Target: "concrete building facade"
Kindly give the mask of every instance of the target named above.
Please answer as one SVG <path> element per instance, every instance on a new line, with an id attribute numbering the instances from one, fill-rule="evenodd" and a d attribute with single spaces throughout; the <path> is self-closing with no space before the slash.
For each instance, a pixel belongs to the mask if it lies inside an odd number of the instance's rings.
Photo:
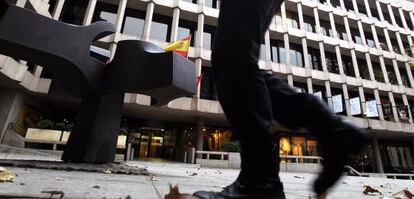
<path id="1" fill-rule="evenodd" d="M 366 128 L 374 134 L 375 140 L 359 155 L 352 158 L 351 166 L 362 172 L 414 173 L 414 127 L 413 123 L 414 105 L 414 68 L 409 65 L 413 61 L 414 15 L 414 3 L 403 0 L 396 1 L 386 0 L 286 0 L 276 14 L 263 41 L 259 64 L 261 69 L 271 71 L 302 92 L 307 92 L 318 96 L 343 117 L 361 127 Z M 152 108 L 150 96 L 132 93 L 125 94 L 124 115 L 120 133 L 128 136 L 128 142 L 133 145 L 135 158 L 163 158 L 181 160 L 187 147 L 195 147 L 199 150 L 214 151 L 223 150 L 223 144 L 231 139 L 232 134 L 215 94 L 211 70 L 211 49 L 216 27 L 220 4 L 219 0 L 17 0 L 12 3 L 30 9 L 40 14 L 74 25 L 88 25 L 96 21 L 104 20 L 114 24 L 118 32 L 91 45 L 91 55 L 105 62 L 109 60 L 116 50 L 118 41 L 129 39 L 145 40 L 163 46 L 192 34 L 189 59 L 195 62 L 198 76 L 202 76 L 196 95 L 171 101 L 166 107 Z M 0 132 L 3 138 L 7 129 L 12 129 L 24 137 L 27 128 L 41 128 L 38 123 L 45 123 L 45 119 L 70 123 L 76 115 L 80 102 L 62 91 L 53 81 L 53 74 L 36 65 L 0 55 Z M 315 156 L 319 155 L 317 140 L 306 132 L 293 132 L 275 123 L 275 130 L 280 134 L 280 155 Z"/>

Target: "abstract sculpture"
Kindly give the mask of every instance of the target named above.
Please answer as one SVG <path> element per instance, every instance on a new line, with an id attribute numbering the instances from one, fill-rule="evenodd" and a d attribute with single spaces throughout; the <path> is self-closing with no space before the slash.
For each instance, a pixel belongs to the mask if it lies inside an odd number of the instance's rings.
<path id="1" fill-rule="evenodd" d="M 97 22 L 85 27 L 81 27 L 67 24 L 46 17 L 25 9 L 10 5 L 0 0 L 0 53 L 18 59 L 25 60 L 44 67 L 53 73 L 54 81 L 71 95 L 83 99 L 80 111 L 62 157 L 63 161 L 78 162 L 105 163 L 114 161 L 118 134 L 120 130 L 124 93 L 142 93 L 152 97 L 152 105 L 161 106 L 176 98 L 190 96 L 195 93 L 195 69 L 194 64 L 185 58 L 173 52 L 165 52 L 162 48 L 148 42 L 132 40 L 119 41 L 113 61 L 108 64 L 103 63 L 90 56 L 90 46 L 92 42 L 114 33 L 115 29 L 113 25 L 107 22 Z"/>

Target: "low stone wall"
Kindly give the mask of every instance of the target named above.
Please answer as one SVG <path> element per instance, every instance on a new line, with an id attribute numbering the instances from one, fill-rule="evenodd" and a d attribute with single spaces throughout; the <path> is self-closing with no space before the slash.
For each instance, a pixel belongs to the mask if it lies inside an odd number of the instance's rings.
<path id="1" fill-rule="evenodd" d="M 17 147 L 24 148 L 25 144 L 25 138 L 16 133 L 9 129 L 7 129 L 3 138 L 2 143 L 7 145 Z"/>

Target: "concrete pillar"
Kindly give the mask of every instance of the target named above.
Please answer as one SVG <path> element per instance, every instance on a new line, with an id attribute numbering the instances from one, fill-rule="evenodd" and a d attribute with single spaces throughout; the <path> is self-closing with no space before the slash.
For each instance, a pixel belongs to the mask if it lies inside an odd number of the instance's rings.
<path id="1" fill-rule="evenodd" d="M 403 92 L 402 96 L 403 104 L 408 107 L 408 113 L 409 123 L 413 124 L 413 120 L 411 112 L 410 105 L 408 101 L 407 94 L 404 94 Z"/>
<path id="2" fill-rule="evenodd" d="M 397 123 L 398 122 L 400 121 L 399 118 L 399 117 L 396 105 L 393 94 L 390 90 L 390 92 L 388 92 L 389 97 L 393 112 L 394 119 Z"/>
<path id="3" fill-rule="evenodd" d="M 414 11 L 410 11 L 412 12 L 409 12 L 410 17 L 413 27 L 414 25 Z"/>
<path id="4" fill-rule="evenodd" d="M 346 114 L 349 118 L 350 117 L 352 116 L 351 111 L 351 107 L 349 99 L 348 87 L 346 83 L 342 84 L 343 95 L 345 103 L 346 110 Z"/>
<path id="5" fill-rule="evenodd" d="M 364 0 L 365 9 L 366 9 L 368 17 L 371 18 L 372 16 L 371 9 L 370 8 L 369 1 L 368 0 Z"/>
<path id="6" fill-rule="evenodd" d="M 391 4 L 389 4 L 391 3 L 387 4 L 387 6 L 391 20 L 393 25 L 397 25 L 395 18 L 395 16 L 393 12 Z"/>
<path id="7" fill-rule="evenodd" d="M 91 24 L 91 23 L 93 16 L 96 6 L 97 0 L 89 0 L 88 6 L 86 11 L 85 16 L 83 23 L 84 26 Z"/>
<path id="8" fill-rule="evenodd" d="M 391 41 L 389 33 L 387 29 L 387 28 L 382 29 L 384 30 L 384 34 L 386 39 L 387 45 L 390 52 L 394 52 L 394 51 Z"/>
<path id="9" fill-rule="evenodd" d="M 397 78 L 398 84 L 398 85 L 402 86 L 403 85 L 401 75 L 399 69 L 398 64 L 396 59 L 393 59 L 392 61 L 395 73 Z"/>
<path id="10" fill-rule="evenodd" d="M 333 107 L 332 94 L 331 90 L 330 81 L 325 81 L 326 95 L 328 102 L 328 106 L 332 108 Z"/>
<path id="11" fill-rule="evenodd" d="M 374 94 L 377 106 L 377 107 L 379 114 L 379 118 L 382 122 L 383 121 L 385 120 L 382 107 L 381 99 L 379 93 L 379 89 L 377 88 L 375 89 L 374 90 Z"/>
<path id="12" fill-rule="evenodd" d="M 147 9 L 145 21 L 143 35 L 142 39 L 145 41 L 148 41 L 150 37 L 151 28 L 152 20 L 153 17 L 155 4 L 153 2 L 149 2 L 147 6 Z"/>
<path id="13" fill-rule="evenodd" d="M 199 77 L 202 73 L 202 60 L 201 58 L 197 58 L 195 61 L 196 73 L 196 77 Z M 197 88 L 196 95 L 193 97 L 200 98 L 201 92 L 201 88 L 202 84 L 201 83 L 197 85 Z"/>
<path id="14" fill-rule="evenodd" d="M 381 5 L 381 1 L 380 3 L 379 0 L 375 0 L 376 5 L 379 15 L 381 21 L 385 21 Z"/>
<path id="15" fill-rule="evenodd" d="M 412 87 L 414 87 L 414 79 L 413 75 L 411 71 L 411 67 L 410 67 L 409 63 L 406 62 L 404 65 L 405 65 L 405 69 L 408 75 L 409 80 Z"/>
<path id="16" fill-rule="evenodd" d="M 171 35 L 170 39 L 172 43 L 173 42 L 177 41 L 178 37 L 177 39 L 178 31 L 179 23 L 180 9 L 178 8 L 174 8 L 172 22 Z"/>
<path id="17" fill-rule="evenodd" d="M 60 19 L 58 18 L 60 18 L 64 3 L 65 3 L 65 0 L 57 0 L 55 7 L 52 14 L 53 19 L 58 20 Z"/>
<path id="18" fill-rule="evenodd" d="M 356 0 L 352 0 L 353 5 L 354 9 L 355 12 L 358 13 L 359 13 L 358 5 L 357 4 Z"/>
<path id="19" fill-rule="evenodd" d="M 384 173 L 383 165 L 381 155 L 381 151 L 380 151 L 377 137 L 374 136 L 373 141 L 372 139 L 373 147 L 374 156 L 376 163 L 376 168 L 377 172 L 382 174 L 383 173 Z"/>
<path id="20" fill-rule="evenodd" d="M 352 57 L 353 65 L 356 79 L 357 78 L 361 78 L 360 73 L 358 66 L 358 63 L 356 55 L 355 49 L 351 49 L 351 59 Z"/>
<path id="21" fill-rule="evenodd" d="M 402 8 L 401 7 L 399 8 L 398 9 L 401 19 L 402 23 L 403 23 L 403 27 L 406 29 L 408 29 L 408 27 L 406 19 Z"/>
<path id="22" fill-rule="evenodd" d="M 203 150 L 204 136 L 204 129 L 205 125 L 204 122 L 204 118 L 200 117 L 198 117 L 197 120 L 196 132 L 197 134 L 197 143 L 196 150 L 201 151 Z"/>
<path id="23" fill-rule="evenodd" d="M 364 89 L 363 89 L 362 85 L 358 87 L 358 90 L 361 103 L 362 109 L 363 114 L 365 115 L 366 111 L 366 101 L 364 93 Z"/>
<path id="24" fill-rule="evenodd" d="M 27 2 L 27 0 L 17 0 L 16 5 L 15 3 L 16 6 L 24 8 Z"/>
<path id="25" fill-rule="evenodd" d="M 185 135 L 183 131 L 178 131 L 176 130 L 175 136 L 176 135 L 175 152 L 175 160 L 182 162 L 184 161 L 185 143 Z"/>
<path id="26" fill-rule="evenodd" d="M 204 20 L 205 18 L 203 13 L 202 13 L 198 14 L 198 16 L 197 31 L 196 35 L 195 39 L 196 39 L 195 45 L 200 51 L 203 47 L 203 41 L 204 25 Z"/>
<path id="27" fill-rule="evenodd" d="M 370 55 L 369 53 L 365 53 L 366 60 L 369 73 L 370 77 L 370 80 L 375 81 L 375 77 L 373 68 Z"/>
<path id="28" fill-rule="evenodd" d="M 121 30 L 123 22 L 124 17 L 127 4 L 127 1 L 129 0 L 120 0 L 117 13 L 117 16 L 115 24 L 116 32 L 121 32 Z"/>
<path id="29" fill-rule="evenodd" d="M 406 55 L 405 47 L 406 49 L 406 47 L 408 48 L 409 46 L 404 46 L 402 41 L 401 36 L 399 32 L 394 33 L 396 34 L 397 42 L 400 49 L 400 51 L 401 53 L 399 54 Z"/>
<path id="30" fill-rule="evenodd" d="M 4 88 L 0 90 L 0 126 L 0 144 L 3 139 L 4 134 L 10 123 L 14 123 L 19 114 L 21 108 L 23 104 L 23 94 L 16 90 L 8 89 L 4 89 Z"/>
<path id="31" fill-rule="evenodd" d="M 384 80 L 386 84 L 390 83 L 389 80 L 387 69 L 385 63 L 384 57 L 382 56 L 379 57 L 381 69 L 384 77 Z"/>

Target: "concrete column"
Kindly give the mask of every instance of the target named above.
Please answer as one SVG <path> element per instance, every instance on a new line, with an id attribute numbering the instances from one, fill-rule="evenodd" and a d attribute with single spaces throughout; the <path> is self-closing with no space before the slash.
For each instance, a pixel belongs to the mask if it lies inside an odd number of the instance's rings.
<path id="1" fill-rule="evenodd" d="M 368 17 L 371 18 L 372 16 L 371 9 L 370 8 L 369 1 L 368 0 L 364 0 L 365 9 L 366 9 Z"/>
<path id="2" fill-rule="evenodd" d="M 406 29 L 408 29 L 408 27 L 406 19 L 402 8 L 400 8 L 402 7 L 398 8 L 399 13 L 404 27 Z"/>
<path id="3" fill-rule="evenodd" d="M 349 21 L 347 17 L 344 17 L 344 24 L 346 31 L 348 39 L 348 42 L 353 43 L 353 40 L 349 24 Z"/>
<path id="4" fill-rule="evenodd" d="M 203 47 L 203 40 L 204 26 L 204 22 L 205 18 L 203 13 L 199 13 L 201 14 L 198 14 L 198 20 L 197 29 L 195 46 L 201 50 Z"/>
<path id="5" fill-rule="evenodd" d="M 385 21 L 381 5 L 382 4 L 378 1 L 380 0 L 375 0 L 376 5 L 379 15 L 381 21 Z"/>
<path id="6" fill-rule="evenodd" d="M 197 125 L 196 129 L 197 135 L 197 145 L 196 150 L 201 151 L 203 150 L 204 136 L 204 129 L 205 125 L 204 122 L 204 118 L 200 117 L 198 117 L 197 120 Z"/>
<path id="7" fill-rule="evenodd" d="M 387 9 L 388 7 L 389 14 L 391 18 L 393 25 L 397 25 L 395 18 L 395 16 L 393 12 L 391 4 L 389 4 L 391 3 L 387 4 Z"/>
<path id="8" fill-rule="evenodd" d="M 313 89 L 312 78 L 308 77 L 310 78 L 307 78 L 308 93 L 311 94 L 313 94 Z"/>
<path id="9" fill-rule="evenodd" d="M 21 108 L 23 104 L 23 94 L 16 90 L 8 89 L 1 89 L 0 92 L 0 105 L 1 103 L 0 110 L 0 144 L 3 139 L 4 134 L 10 123 L 14 123 L 19 114 Z"/>
<path id="10" fill-rule="evenodd" d="M 410 105 L 408 101 L 407 94 L 404 94 L 403 92 L 402 96 L 403 104 L 408 107 L 409 123 L 413 124 L 413 120 L 411 112 Z"/>
<path id="11" fill-rule="evenodd" d="M 359 20 L 357 21 L 358 27 L 362 41 L 362 44 L 366 46 L 367 44 L 367 43 L 364 30 L 362 24 L 363 23 Z"/>
<path id="12" fill-rule="evenodd" d="M 170 39 L 171 37 L 171 42 L 173 42 L 177 41 L 178 29 L 179 25 L 180 9 L 178 8 L 174 8 L 172 22 L 171 35 Z"/>
<path id="13" fill-rule="evenodd" d="M 281 16 L 283 24 L 287 23 L 286 22 L 287 17 L 286 14 L 286 5 L 285 1 L 283 1 L 280 8 L 281 12 Z"/>
<path id="14" fill-rule="evenodd" d="M 65 3 L 65 0 L 57 0 L 55 7 L 52 14 L 53 19 L 58 20 L 60 19 L 58 18 L 60 18 L 64 3 Z"/>
<path id="15" fill-rule="evenodd" d="M 317 34 L 321 34 L 321 29 L 319 16 L 318 9 L 316 6 L 314 9 L 313 7 L 314 19 L 315 17 L 316 32 Z"/>
<path id="16" fill-rule="evenodd" d="M 401 37 L 401 34 L 400 36 L 399 32 L 394 33 L 396 34 L 396 36 L 398 44 L 399 47 L 401 52 L 400 54 L 405 55 L 406 55 L 406 53 L 405 48 L 407 47 L 404 47 Z"/>
<path id="17" fill-rule="evenodd" d="M 328 103 L 328 106 L 332 108 L 333 107 L 332 94 L 331 90 L 330 81 L 325 81 L 326 95 Z"/>
<path id="18" fill-rule="evenodd" d="M 145 41 L 148 41 L 150 37 L 151 28 L 152 20 L 153 17 L 155 4 L 153 2 L 149 2 L 147 6 L 146 16 L 145 21 L 143 35 L 142 39 Z"/>
<path id="19" fill-rule="evenodd" d="M 269 66 L 269 67 L 265 68 L 270 70 L 272 69 L 270 63 L 272 62 L 271 55 L 271 51 L 270 34 L 268 29 L 265 33 L 265 35 L 264 39 L 266 52 L 265 56 L 266 66 Z M 269 65 L 268 64 L 269 62 Z"/>
<path id="20" fill-rule="evenodd" d="M 403 85 L 401 75 L 399 69 L 398 64 L 396 59 L 393 59 L 392 61 L 395 73 L 397 78 L 398 84 L 398 85 L 402 86 Z"/>
<path id="21" fill-rule="evenodd" d="M 367 65 L 370 77 L 370 80 L 375 81 L 375 77 L 373 68 L 371 60 L 370 55 L 369 53 L 365 53 L 366 61 L 367 61 Z"/>
<path id="22" fill-rule="evenodd" d="M 338 39 L 339 37 L 339 35 L 338 35 L 335 23 L 333 12 L 329 12 L 329 19 L 332 31 L 333 31 L 334 35 L 333 37 Z"/>
<path id="23" fill-rule="evenodd" d="M 361 103 L 362 109 L 363 114 L 365 115 L 366 111 L 366 99 L 364 93 L 363 87 L 361 86 L 359 86 L 358 89 L 359 94 Z"/>
<path id="24" fill-rule="evenodd" d="M 397 109 L 393 94 L 392 92 L 388 92 L 389 97 L 393 112 L 394 120 L 397 122 L 401 121 L 399 119 L 399 118 Z"/>
<path id="25" fill-rule="evenodd" d="M 175 160 L 182 162 L 184 162 L 184 156 L 185 136 L 183 131 L 176 131 L 175 135 L 176 135 L 175 151 Z"/>
<path id="26" fill-rule="evenodd" d="M 408 75 L 408 76 L 410 83 L 411 86 L 414 87 L 414 79 L 413 74 L 412 74 L 410 65 L 406 62 L 404 65 L 405 65 L 405 69 Z"/>
<path id="27" fill-rule="evenodd" d="M 335 45 L 335 50 L 338 64 L 340 76 L 341 75 L 344 79 L 346 75 L 345 76 L 345 72 L 344 70 L 341 54 L 340 47 L 338 44 L 336 47 Z"/>
<path id="28" fill-rule="evenodd" d="M 374 136 L 373 140 L 372 144 L 373 142 L 373 150 L 376 163 L 376 168 L 378 173 L 384 173 L 383 165 L 381 156 L 381 152 L 379 148 L 378 139 Z"/>
<path id="29" fill-rule="evenodd" d="M 407 35 L 407 37 L 409 44 L 410 47 L 409 47 L 411 51 L 411 54 L 414 55 L 414 49 L 410 46 L 413 46 L 414 45 L 413 40 L 411 36 L 412 35 Z"/>
<path id="30" fill-rule="evenodd" d="M 388 47 L 388 48 L 390 52 L 394 52 L 394 51 L 391 41 L 388 30 L 387 28 L 382 29 L 384 30 L 384 33 Z"/>
<path id="31" fill-rule="evenodd" d="M 16 6 L 24 8 L 27 2 L 27 0 L 17 0 L 16 5 L 15 3 Z"/>
<path id="32" fill-rule="evenodd" d="M 356 54 L 355 49 L 351 49 L 351 56 L 353 63 L 353 65 L 356 79 L 357 78 L 361 78 L 360 73 L 358 66 L 358 64 Z"/>
<path id="33" fill-rule="evenodd" d="M 35 69 L 34 75 L 37 77 L 40 77 L 42 73 L 43 69 L 43 67 L 37 65 Z"/>
<path id="34" fill-rule="evenodd" d="M 344 99 L 345 103 L 346 111 L 347 116 L 350 117 L 352 116 L 351 112 L 351 108 L 349 98 L 348 87 L 346 83 L 342 84 L 342 87 Z"/>
<path id="35" fill-rule="evenodd" d="M 196 72 L 196 77 L 199 77 L 202 73 L 202 59 L 200 58 L 196 58 L 195 62 Z M 197 85 L 197 88 L 196 95 L 193 97 L 200 98 L 201 93 L 201 89 L 202 83 L 201 83 Z"/>
<path id="36" fill-rule="evenodd" d="M 376 48 L 380 48 L 380 44 L 378 36 L 376 29 L 376 26 L 375 25 L 371 25 L 372 34 L 373 36 Z"/>
<path id="37" fill-rule="evenodd" d="M 387 70 L 384 59 L 384 57 L 382 56 L 379 57 L 381 69 L 384 77 L 384 82 L 387 83 L 385 84 L 390 83 Z"/>
<path id="38" fill-rule="evenodd" d="M 353 5 L 354 9 L 355 12 L 358 13 L 359 13 L 358 5 L 357 4 L 356 0 L 352 0 Z"/>
<path id="39" fill-rule="evenodd" d="M 410 11 L 412 12 L 409 12 L 410 17 L 413 27 L 414 25 L 414 11 Z"/>
<path id="40" fill-rule="evenodd" d="M 116 32 L 121 32 L 121 30 L 123 22 L 124 17 L 127 4 L 127 1 L 129 0 L 120 0 L 118 8 L 116 22 L 115 21 Z"/>
<path id="41" fill-rule="evenodd" d="M 381 121 L 384 121 L 385 120 L 382 107 L 381 99 L 380 97 L 378 88 L 376 88 L 375 90 L 374 88 L 374 93 L 376 101 L 377 107 L 379 113 L 379 117 Z"/>
<path id="42" fill-rule="evenodd" d="M 97 0 L 89 0 L 88 6 L 86 11 L 85 16 L 83 23 L 84 26 L 91 24 L 91 23 L 93 16 L 96 6 Z"/>
<path id="43" fill-rule="evenodd" d="M 345 10 L 346 9 L 345 6 L 344 0 L 339 0 L 341 8 L 343 9 L 341 10 Z"/>

